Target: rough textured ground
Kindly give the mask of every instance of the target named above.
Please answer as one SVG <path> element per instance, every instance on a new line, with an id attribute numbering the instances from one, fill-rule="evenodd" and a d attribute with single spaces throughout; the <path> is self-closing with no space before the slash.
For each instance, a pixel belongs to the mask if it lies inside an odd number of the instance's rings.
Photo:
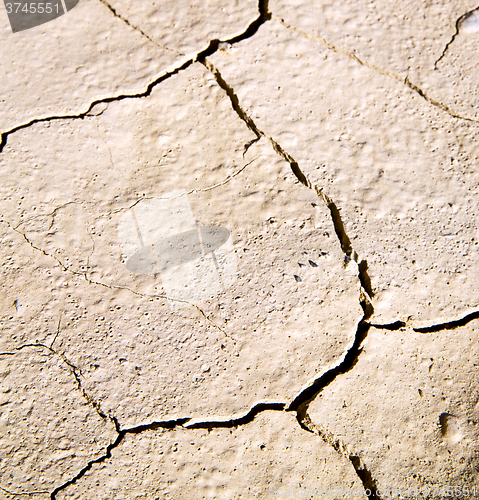
<path id="1" fill-rule="evenodd" d="M 383 0 L 334 2 L 297 0 L 176 1 L 82 0 L 75 9 L 47 24 L 12 34 L 4 7 L 0 6 L 0 171 L 0 498 L 78 499 L 401 498 L 474 498 L 479 496 L 478 294 L 479 150 L 478 78 L 479 6 L 469 1 L 388 3 Z"/>

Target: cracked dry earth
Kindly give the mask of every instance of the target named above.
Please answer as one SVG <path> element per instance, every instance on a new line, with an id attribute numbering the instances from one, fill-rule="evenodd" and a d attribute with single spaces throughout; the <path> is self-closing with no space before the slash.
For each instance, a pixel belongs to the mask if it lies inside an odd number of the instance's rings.
<path id="1" fill-rule="evenodd" d="M 0 498 L 79 499 L 474 498 L 479 495 L 478 296 L 479 146 L 478 82 L 479 5 L 467 0 L 426 2 L 266 0 L 149 1 L 82 0 L 72 12 L 46 24 L 13 35 L 1 5 L 0 191 L 1 265 L 0 316 Z"/>

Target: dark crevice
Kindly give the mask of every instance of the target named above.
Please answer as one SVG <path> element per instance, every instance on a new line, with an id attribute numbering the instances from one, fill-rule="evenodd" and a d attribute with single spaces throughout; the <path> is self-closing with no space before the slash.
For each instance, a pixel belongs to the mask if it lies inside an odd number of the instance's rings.
<path id="1" fill-rule="evenodd" d="M 349 237 L 347 234 L 340 212 L 340 208 L 332 201 L 330 197 L 325 194 L 323 190 L 314 186 L 314 188 L 318 194 L 324 201 L 330 212 L 336 235 L 340 242 L 341 248 L 347 259 L 354 260 L 358 265 L 358 278 L 363 290 L 368 294 L 369 298 L 374 297 L 374 294 L 370 277 L 368 271 L 368 265 L 367 260 L 364 259 L 360 260 L 358 254 L 353 248 Z"/>
<path id="2" fill-rule="evenodd" d="M 372 307 L 369 301 L 366 297 L 362 297 L 361 304 L 364 312 L 364 316 L 358 324 L 354 340 L 349 350 L 348 350 L 339 364 L 324 373 L 314 380 L 308 387 L 303 390 L 294 398 L 286 409 L 286 411 L 297 411 L 300 419 L 302 414 L 305 414 L 311 402 L 317 397 L 319 393 L 336 379 L 339 375 L 344 374 L 351 370 L 356 364 L 362 351 L 361 345 L 366 338 L 371 325 L 367 321 L 373 313 Z"/>
<path id="3" fill-rule="evenodd" d="M 340 214 L 340 210 L 334 202 L 323 193 L 323 197 L 327 206 L 330 211 L 334 226 L 335 231 L 340 242 L 343 253 L 348 257 L 354 260 L 354 252 L 349 238 L 347 234 Z"/>
<path id="4" fill-rule="evenodd" d="M 56 500 L 56 495 L 61 491 L 76 483 L 80 479 L 97 464 L 101 463 L 112 457 L 112 451 L 120 445 L 127 434 L 138 434 L 148 431 L 154 431 L 160 429 L 170 430 L 180 427 L 187 430 L 198 429 L 231 428 L 251 423 L 258 414 L 265 411 L 291 411 L 285 408 L 285 403 L 258 403 L 250 409 L 246 415 L 234 419 L 211 421 L 193 421 L 189 424 L 192 418 L 183 418 L 172 420 L 158 421 L 122 430 L 116 418 L 111 417 L 118 435 L 112 443 L 107 446 L 105 454 L 91 461 L 74 477 L 55 489 L 50 496 L 51 500 Z M 358 455 L 348 454 L 346 447 L 342 441 L 333 437 L 331 433 L 322 430 L 311 422 L 303 404 L 297 411 L 297 420 L 303 430 L 317 435 L 334 448 L 340 455 L 345 457 L 350 461 L 368 496 L 380 500 L 377 486 L 369 471 Z"/>
<path id="5" fill-rule="evenodd" d="M 361 321 L 357 329 L 355 339 L 351 348 L 348 350 L 341 363 L 318 377 L 314 382 L 295 397 L 288 407 L 286 411 L 297 411 L 303 404 L 307 408 L 312 401 L 316 398 L 319 393 L 336 379 L 339 375 L 347 373 L 355 366 L 362 351 L 360 347 L 362 343 L 366 338 L 370 326 L 366 321 Z"/>
<path id="6" fill-rule="evenodd" d="M 286 151 L 271 137 L 267 136 L 254 122 L 245 110 L 241 106 L 237 95 L 229 84 L 225 81 L 220 72 L 210 61 L 204 59 L 200 61 L 214 76 L 218 84 L 225 92 L 229 98 L 233 109 L 239 117 L 256 136 L 256 140 L 263 137 L 270 142 L 275 152 L 288 163 L 294 175 L 301 184 L 315 191 L 318 196 L 323 200 L 330 212 L 335 232 L 340 243 L 343 252 L 347 258 L 355 261 L 358 265 L 358 277 L 364 291 L 372 298 L 374 295 L 370 278 L 368 272 L 368 265 L 366 260 L 359 261 L 358 255 L 352 247 L 350 239 L 347 234 L 342 219 L 339 208 L 330 197 L 326 195 L 322 189 L 311 183 L 292 156 Z"/>
<path id="7" fill-rule="evenodd" d="M 209 56 L 218 50 L 221 43 L 234 44 L 253 36 L 258 31 L 259 27 L 271 18 L 271 14 L 268 10 L 268 0 L 259 0 L 258 8 L 259 14 L 257 18 L 249 24 L 244 32 L 228 39 L 222 40 L 217 39 L 210 41 L 207 48 L 199 52 L 193 57 L 183 63 L 173 70 L 164 74 L 148 84 L 146 88 L 143 92 L 128 94 L 121 94 L 117 96 L 109 97 L 96 100 L 91 103 L 86 111 L 75 114 L 58 115 L 42 118 L 35 118 L 24 124 L 16 126 L 8 131 L 1 133 L 0 138 L 0 152 L 1 154 L 7 143 L 8 136 L 23 129 L 27 128 L 37 123 L 51 122 L 51 121 L 71 119 L 84 119 L 96 105 L 103 103 L 109 103 L 126 99 L 143 98 L 150 96 L 153 89 L 164 81 L 189 67 L 194 63 L 198 61 L 203 61 L 205 57 Z M 133 28 L 138 30 L 147 38 L 156 43 L 138 28 L 132 25 L 104 0 L 99 0 L 117 17 L 121 19 Z"/>
<path id="8" fill-rule="evenodd" d="M 448 43 L 446 45 L 441 55 L 436 61 L 434 65 L 434 69 L 437 70 L 437 66 L 440 61 L 445 57 L 447 51 L 454 41 L 459 34 L 460 26 L 462 22 L 474 12 L 478 10 L 479 10 L 479 6 L 472 10 L 467 12 L 458 18 L 455 24 L 455 32 Z"/>
<path id="9" fill-rule="evenodd" d="M 392 331 L 397 331 L 401 329 L 406 327 L 406 322 L 398 320 L 398 321 L 392 323 L 386 324 L 376 324 L 372 323 L 371 326 L 377 329 L 382 329 Z"/>
<path id="10" fill-rule="evenodd" d="M 145 424 L 137 426 L 120 431 L 123 435 L 130 434 L 138 434 L 149 430 L 168 429 L 172 429 L 176 427 L 182 426 L 190 420 L 189 418 L 182 418 L 178 419 L 162 421 L 156 421 L 149 424 Z"/>
<path id="11" fill-rule="evenodd" d="M 119 445 L 123 439 L 125 434 L 120 432 L 115 440 L 107 446 L 106 454 L 96 459 L 89 462 L 76 476 L 60 486 L 54 489 L 50 496 L 51 500 L 56 500 L 56 495 L 61 491 L 65 489 L 69 486 L 76 483 L 76 481 L 83 477 L 93 466 L 95 464 L 100 463 L 111 457 L 111 451 Z"/>
<path id="12" fill-rule="evenodd" d="M 246 415 L 237 418 L 220 421 L 201 421 L 193 422 L 190 424 L 184 425 L 185 428 L 192 429 L 201 429 L 224 428 L 231 428 L 251 423 L 258 414 L 265 411 L 284 411 L 285 407 L 285 403 L 258 403 L 250 409 Z"/>
<path id="13" fill-rule="evenodd" d="M 15 127 L 8 131 L 1 134 L 0 153 L 2 152 L 7 142 L 8 136 L 14 133 L 29 127 L 35 124 L 40 123 L 50 122 L 58 120 L 75 119 L 84 119 L 95 106 L 102 103 L 108 103 L 116 101 L 121 101 L 125 99 L 141 98 L 148 97 L 156 86 L 172 76 L 175 75 L 192 65 L 194 60 L 190 59 L 170 72 L 165 74 L 148 84 L 148 85 L 145 91 L 134 94 L 121 94 L 117 96 L 104 98 L 96 100 L 91 103 L 86 111 L 81 113 L 68 115 L 60 115 L 42 118 L 36 118 L 24 124 Z"/>
<path id="14" fill-rule="evenodd" d="M 230 86 L 226 82 L 218 70 L 210 62 L 205 59 L 199 60 L 213 75 L 218 84 L 225 92 L 230 100 L 233 109 L 239 117 L 256 136 L 256 138 L 266 137 L 264 133 L 260 130 L 259 130 L 254 122 L 247 114 L 240 105 L 238 97 Z"/>
<path id="15" fill-rule="evenodd" d="M 269 0 L 259 0 L 258 8 L 259 12 L 259 16 L 252 22 L 244 32 L 227 40 L 212 39 L 207 48 L 198 53 L 196 60 L 204 64 L 205 57 L 206 58 L 214 54 L 222 43 L 233 44 L 240 42 L 255 35 L 260 27 L 266 22 L 270 20 L 272 16 L 268 9 Z"/>
<path id="16" fill-rule="evenodd" d="M 244 143 L 243 154 L 243 158 L 244 158 L 246 154 L 250 147 L 251 147 L 257 142 L 261 139 L 257 136 L 256 138 L 249 141 L 245 144 Z"/>
<path id="17" fill-rule="evenodd" d="M 287 162 L 288 162 L 293 173 L 299 182 L 308 188 L 312 188 L 311 184 L 307 178 L 303 173 L 300 168 L 297 162 L 275 141 L 272 138 L 268 137 L 269 141 L 270 141 L 275 152 Z"/>
<path id="18" fill-rule="evenodd" d="M 358 264 L 360 282 L 363 288 L 370 297 L 374 297 L 374 293 L 372 287 L 371 280 L 368 271 L 368 265 L 367 260 L 363 259 Z"/>
<path id="19" fill-rule="evenodd" d="M 55 489 L 51 494 L 51 500 L 56 500 L 56 495 L 61 491 L 74 484 L 86 474 L 95 465 L 103 462 L 112 456 L 112 451 L 119 446 L 127 434 L 139 434 L 148 431 L 154 431 L 160 429 L 170 430 L 179 427 L 190 430 L 196 429 L 231 428 L 251 423 L 258 414 L 265 411 L 284 411 L 285 403 L 258 403 L 250 409 L 246 415 L 236 418 L 220 421 L 193 421 L 189 426 L 188 423 L 192 418 L 182 418 L 173 420 L 157 421 L 122 430 L 116 418 L 110 417 L 115 424 L 115 428 L 118 434 L 116 439 L 107 447 L 105 454 L 98 458 L 90 461 L 76 476 Z"/>
<path id="20" fill-rule="evenodd" d="M 381 498 L 378 491 L 378 487 L 376 481 L 372 477 L 371 473 L 362 461 L 359 456 L 351 455 L 348 457 L 355 470 L 357 475 L 363 484 L 364 489 L 367 496 L 372 499 L 373 498 L 379 500 Z"/>
<path id="21" fill-rule="evenodd" d="M 419 326 L 417 327 L 411 326 L 412 330 L 418 333 L 433 333 L 445 330 L 452 330 L 464 326 L 473 321 L 479 319 L 479 310 L 475 310 L 461 318 L 428 326 Z M 383 324 L 371 323 L 371 327 L 378 329 L 393 331 L 397 331 L 407 327 L 408 325 L 408 320 L 404 321 L 398 320 L 394 322 Z"/>
<path id="22" fill-rule="evenodd" d="M 474 311 L 463 318 L 427 327 L 417 327 L 413 328 L 414 331 L 420 333 L 432 333 L 437 332 L 443 330 L 449 330 L 464 326 L 470 322 L 474 320 L 479 319 L 479 311 Z"/>

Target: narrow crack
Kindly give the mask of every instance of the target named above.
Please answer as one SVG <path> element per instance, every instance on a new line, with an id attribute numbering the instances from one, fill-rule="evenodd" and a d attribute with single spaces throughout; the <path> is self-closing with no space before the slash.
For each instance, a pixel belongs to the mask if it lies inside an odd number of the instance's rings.
<path id="1" fill-rule="evenodd" d="M 49 346 L 39 342 L 35 343 L 27 344 L 14 348 L 14 351 L 20 351 L 27 348 L 39 348 L 47 350 L 49 353 L 60 357 L 63 362 L 68 368 L 75 380 L 78 390 L 87 402 L 104 421 L 111 418 L 102 411 L 100 404 L 89 395 L 83 387 L 81 379 L 82 375 L 81 370 L 77 367 L 66 357 L 64 353 L 52 348 L 60 332 L 61 317 L 59 320 L 57 331 L 53 340 Z M 0 356 L 13 356 L 17 353 L 10 351 L 8 352 L 0 352 Z"/>
<path id="2" fill-rule="evenodd" d="M 314 41 L 339 54 L 345 55 L 358 63 L 382 75 L 389 77 L 402 83 L 423 98 L 427 102 L 433 106 L 445 112 L 449 115 L 455 118 L 465 120 L 470 122 L 479 123 L 479 120 L 462 115 L 456 112 L 445 104 L 438 101 L 429 96 L 420 88 L 409 80 L 407 76 L 404 78 L 392 72 L 368 62 L 360 58 L 356 55 L 346 50 L 338 48 L 338 47 L 322 38 L 311 35 L 289 24 L 284 19 L 274 16 L 272 18 L 279 22 L 286 28 L 297 33 L 310 40 Z"/>
<path id="3" fill-rule="evenodd" d="M 84 119 L 96 105 L 103 103 L 108 103 L 127 99 L 140 98 L 144 98 L 150 96 L 153 89 L 164 81 L 186 69 L 196 62 L 203 59 L 217 51 L 222 43 L 229 44 L 234 44 L 251 37 L 256 33 L 261 25 L 271 19 L 271 14 L 268 9 L 268 0 L 259 0 L 258 5 L 259 16 L 250 23 L 243 33 L 224 40 L 217 39 L 211 40 L 206 48 L 200 51 L 194 56 L 183 62 L 173 69 L 162 74 L 147 85 L 145 90 L 140 92 L 128 94 L 121 94 L 96 100 L 90 103 L 86 111 L 74 114 L 57 115 L 41 118 L 35 118 L 23 124 L 15 126 L 11 129 L 0 134 L 0 153 L 2 153 L 9 136 L 19 131 L 38 123 L 52 122 L 57 120 L 78 119 Z M 113 8 L 108 8 L 118 17 L 120 17 Z M 100 1 L 108 7 L 107 2 Z"/>
<path id="4" fill-rule="evenodd" d="M 20 226 L 37 219 L 50 217 L 51 221 L 47 231 L 51 230 L 54 224 L 57 213 L 62 209 L 72 204 L 76 204 L 83 207 L 82 203 L 75 201 L 70 201 L 56 207 L 49 213 L 38 214 L 27 218 L 27 219 L 23 220 L 15 226 L 0 218 L 0 222 L 3 222 L 8 225 L 14 230 L 18 229 Z"/>
<path id="5" fill-rule="evenodd" d="M 185 56 L 185 54 L 180 53 L 164 45 L 159 44 L 154 40 L 139 27 L 133 24 L 127 19 L 123 16 L 115 9 L 105 0 L 99 0 L 102 4 L 106 6 L 114 16 L 118 18 L 130 27 L 138 32 L 152 43 L 158 47 L 175 53 L 181 56 Z"/>
<path id="6" fill-rule="evenodd" d="M 244 164 L 235 172 L 216 184 L 208 186 L 205 188 L 195 188 L 172 198 L 171 197 L 165 198 L 158 196 L 154 197 L 150 196 L 143 196 L 138 198 L 128 206 L 115 209 L 103 214 L 94 214 L 83 202 L 75 201 L 69 201 L 55 208 L 51 212 L 43 213 L 28 217 L 20 222 L 16 226 L 0 217 L 0 223 L 5 223 L 13 230 L 25 237 L 18 229 L 22 226 L 34 220 L 50 217 L 51 221 L 47 231 L 51 230 L 54 224 L 55 218 L 58 212 L 69 205 L 75 204 L 81 206 L 93 219 L 108 218 L 115 214 L 130 210 L 144 200 L 161 199 L 174 199 L 183 196 L 201 192 L 207 192 L 225 185 L 240 174 L 255 161 L 260 157 L 258 156 Z M 102 136 L 98 134 L 101 139 L 105 144 L 109 152 L 110 163 L 115 170 L 116 168 L 112 161 L 112 156 L 110 148 Z M 248 143 L 247 149 L 259 139 L 257 138 Z M 41 251 L 46 255 L 51 256 L 50 254 L 45 254 L 40 248 L 32 247 Z M 122 176 L 121 171 L 117 170 Z M 60 265 L 65 266 L 59 262 Z"/>
<path id="7" fill-rule="evenodd" d="M 35 250 L 41 253 L 45 256 L 54 259 L 64 272 L 67 272 L 78 277 L 82 277 L 87 283 L 112 290 L 125 290 L 140 297 L 156 299 L 163 299 L 171 302 L 185 304 L 197 310 L 211 326 L 221 332 L 226 337 L 231 340 L 234 344 L 237 344 L 237 340 L 225 330 L 211 320 L 204 310 L 195 304 L 185 300 L 172 298 L 165 295 L 147 294 L 136 291 L 126 286 L 118 285 L 110 285 L 88 278 L 88 269 L 82 272 L 73 270 L 68 267 L 59 259 L 55 256 L 38 247 L 23 233 L 15 228 L 7 221 L 2 220 L 9 228 L 18 234 L 20 234 L 29 245 Z"/>
<path id="8" fill-rule="evenodd" d="M 463 21 L 473 13 L 478 10 L 479 10 L 479 6 L 467 12 L 458 18 L 455 24 L 455 32 L 448 43 L 446 45 L 440 57 L 436 60 L 434 65 L 434 69 L 437 70 L 438 63 L 445 57 L 446 53 L 459 34 L 460 26 Z"/>

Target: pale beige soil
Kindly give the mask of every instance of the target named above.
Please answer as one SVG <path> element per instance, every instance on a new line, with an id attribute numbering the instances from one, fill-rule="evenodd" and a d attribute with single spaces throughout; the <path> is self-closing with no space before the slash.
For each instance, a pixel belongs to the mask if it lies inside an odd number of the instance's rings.
<path id="1" fill-rule="evenodd" d="M 174 2 L 115 0 L 82 0 L 69 13 L 42 25 L 12 34 L 6 9 L 0 5 L 0 262 L 0 498 L 127 500 L 131 499 L 350 498 L 474 498 L 479 495 L 478 400 L 477 390 L 479 297 L 477 284 L 479 259 L 477 56 L 479 29 L 479 6 L 471 2 L 309 2 L 302 0 Z"/>

